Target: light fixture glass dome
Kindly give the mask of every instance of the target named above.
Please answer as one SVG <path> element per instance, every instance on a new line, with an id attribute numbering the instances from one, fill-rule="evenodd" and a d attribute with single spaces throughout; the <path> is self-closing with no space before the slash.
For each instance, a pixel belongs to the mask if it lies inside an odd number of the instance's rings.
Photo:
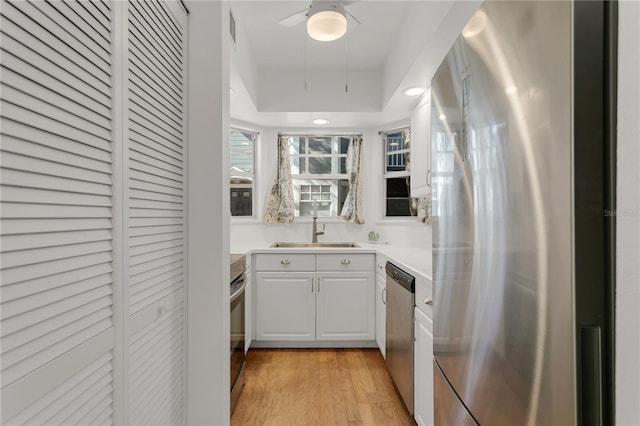
<path id="1" fill-rule="evenodd" d="M 319 41 L 332 41 L 340 38 L 346 33 L 347 27 L 347 20 L 345 14 L 332 10 L 323 10 L 325 11 L 320 11 L 308 17 L 307 22 L 307 31 L 310 37 Z"/>

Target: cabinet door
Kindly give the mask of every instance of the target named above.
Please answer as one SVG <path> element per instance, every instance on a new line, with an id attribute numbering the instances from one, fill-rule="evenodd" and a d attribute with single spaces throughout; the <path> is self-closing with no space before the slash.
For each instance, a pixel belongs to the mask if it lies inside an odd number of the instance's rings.
<path id="1" fill-rule="evenodd" d="M 256 332 L 254 336 L 256 340 L 315 340 L 315 308 L 314 273 L 295 273 L 257 272 L 256 277 Z"/>
<path id="2" fill-rule="evenodd" d="M 386 279 L 379 274 L 376 274 L 376 317 L 375 321 L 376 329 L 376 338 L 377 344 L 384 358 L 386 358 L 385 339 L 386 341 Z"/>
<path id="3" fill-rule="evenodd" d="M 420 103 L 413 109 L 411 117 L 411 133 L 410 156 L 411 160 L 410 165 L 411 185 L 410 192 L 412 197 L 423 197 L 430 194 L 430 126 L 431 113 L 430 102 L 430 91 L 427 91 Z"/>
<path id="4" fill-rule="evenodd" d="M 373 274 L 369 272 L 328 272 L 326 273 L 318 273 L 318 282 L 316 296 L 316 340 L 371 340 L 375 339 L 374 300 L 374 291 Z"/>
<path id="5" fill-rule="evenodd" d="M 247 273 L 246 278 L 247 285 L 245 291 L 245 354 L 247 353 L 250 347 L 252 341 L 253 335 L 253 288 L 252 275 Z"/>
<path id="6" fill-rule="evenodd" d="M 433 347 L 432 320 L 421 311 L 415 308 L 415 332 L 416 340 L 414 348 L 414 380 L 415 384 L 414 401 L 414 417 L 417 424 L 421 426 L 434 424 L 433 415 L 434 411 L 433 392 Z"/>

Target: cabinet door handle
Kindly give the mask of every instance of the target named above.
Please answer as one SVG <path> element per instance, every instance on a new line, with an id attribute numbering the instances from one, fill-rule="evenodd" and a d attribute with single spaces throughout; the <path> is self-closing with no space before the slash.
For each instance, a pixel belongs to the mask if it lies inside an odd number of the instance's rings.
<path id="1" fill-rule="evenodd" d="M 341 264 L 346 265 L 350 264 L 352 262 L 348 259 L 343 259 L 341 262 Z"/>
<path id="2" fill-rule="evenodd" d="M 281 264 L 284 265 L 288 265 L 292 262 L 288 259 L 283 259 L 282 261 L 281 259 Z"/>
<path id="3" fill-rule="evenodd" d="M 428 296 L 424 299 L 424 303 L 428 305 L 433 305 L 433 298 L 431 296 Z"/>
<path id="4" fill-rule="evenodd" d="M 431 187 L 431 170 L 428 170 L 426 176 L 426 183 L 429 188 Z"/>
<path id="5" fill-rule="evenodd" d="M 318 277 L 317 280 L 317 291 L 319 294 L 320 290 L 320 277 Z"/>
<path id="6" fill-rule="evenodd" d="M 311 283 L 311 290 L 313 294 L 314 291 L 314 284 L 315 278 L 312 278 Z"/>
<path id="7" fill-rule="evenodd" d="M 386 304 L 386 288 L 384 288 L 381 295 L 382 300 L 383 304 L 387 305 Z"/>
<path id="8" fill-rule="evenodd" d="M 376 265 L 378 266 L 377 267 L 380 269 L 382 269 L 383 265 L 380 263 Z"/>

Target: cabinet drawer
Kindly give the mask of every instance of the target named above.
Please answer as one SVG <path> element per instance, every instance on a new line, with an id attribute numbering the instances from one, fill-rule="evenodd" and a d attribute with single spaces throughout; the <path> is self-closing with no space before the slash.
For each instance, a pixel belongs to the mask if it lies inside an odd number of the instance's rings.
<path id="1" fill-rule="evenodd" d="M 255 265 L 254 269 L 257 271 L 315 271 L 315 254 L 304 254 L 280 253 L 278 254 L 257 254 L 255 258 Z"/>
<path id="2" fill-rule="evenodd" d="M 385 268 L 386 264 L 389 259 L 385 255 L 379 254 L 376 255 L 375 264 L 375 269 L 377 274 L 386 279 L 386 272 Z"/>
<path id="3" fill-rule="evenodd" d="M 429 318 L 433 318 L 433 310 L 432 287 L 432 281 L 419 275 L 416 279 L 416 286 L 415 303 L 416 307 L 426 314 Z"/>
<path id="4" fill-rule="evenodd" d="M 316 254 L 316 270 L 319 271 L 348 271 L 346 270 L 371 271 L 374 267 L 375 259 L 373 254 L 359 254 L 342 253 L 338 254 Z"/>

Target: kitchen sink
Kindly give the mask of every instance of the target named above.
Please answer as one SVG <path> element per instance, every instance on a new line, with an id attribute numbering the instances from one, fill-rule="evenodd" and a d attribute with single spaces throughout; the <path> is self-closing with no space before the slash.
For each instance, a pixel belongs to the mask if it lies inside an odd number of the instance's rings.
<path id="1" fill-rule="evenodd" d="M 276 242 L 271 245 L 272 248 L 357 248 L 361 246 L 353 242 L 319 242 L 315 243 L 305 242 Z"/>

